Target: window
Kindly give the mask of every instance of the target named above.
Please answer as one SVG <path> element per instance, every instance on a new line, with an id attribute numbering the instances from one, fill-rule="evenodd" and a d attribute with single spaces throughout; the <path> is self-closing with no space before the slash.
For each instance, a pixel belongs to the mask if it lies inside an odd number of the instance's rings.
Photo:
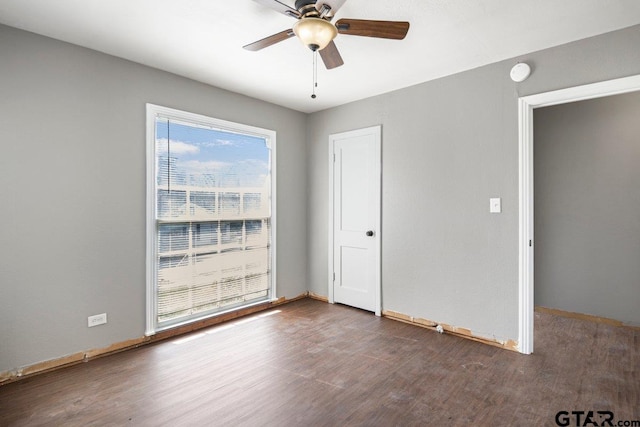
<path id="1" fill-rule="evenodd" d="M 147 111 L 147 213 L 147 336 L 163 329 L 271 299 L 274 295 L 274 186 L 275 132 L 147 104 Z"/>

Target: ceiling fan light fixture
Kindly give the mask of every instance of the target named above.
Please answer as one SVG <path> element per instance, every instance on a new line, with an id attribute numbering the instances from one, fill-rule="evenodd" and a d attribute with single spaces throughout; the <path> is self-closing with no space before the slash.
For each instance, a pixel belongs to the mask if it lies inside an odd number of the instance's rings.
<path id="1" fill-rule="evenodd" d="M 293 30 L 296 35 L 304 45 L 308 47 L 313 51 L 324 49 L 338 34 L 337 29 L 334 25 L 324 19 L 310 17 L 299 20 L 294 26 Z"/>

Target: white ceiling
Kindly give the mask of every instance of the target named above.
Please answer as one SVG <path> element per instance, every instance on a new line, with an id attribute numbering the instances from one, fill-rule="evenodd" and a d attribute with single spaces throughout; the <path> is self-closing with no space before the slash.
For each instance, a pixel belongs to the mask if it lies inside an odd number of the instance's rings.
<path id="1" fill-rule="evenodd" d="M 640 0 L 415 0 L 393 1 L 371 0 L 347 0 L 334 19 L 349 18 L 410 21 L 411 26 L 407 37 L 401 41 L 339 35 L 335 41 L 345 62 L 344 66 L 328 71 L 319 61 L 317 99 L 311 99 L 312 83 L 312 53 L 297 40 L 292 38 L 257 52 L 245 51 L 241 46 L 292 27 L 295 20 L 249 0 L 0 0 L 0 23 L 41 34 L 161 69 L 196 80 L 304 112 L 312 112 L 401 88 L 534 51 L 630 26 L 640 23 Z M 280 0 L 293 7 L 294 0 Z"/>

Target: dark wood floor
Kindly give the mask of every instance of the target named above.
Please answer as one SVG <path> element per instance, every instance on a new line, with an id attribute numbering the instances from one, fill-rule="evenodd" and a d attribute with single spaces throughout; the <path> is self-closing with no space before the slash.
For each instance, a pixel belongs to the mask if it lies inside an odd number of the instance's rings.
<path id="1" fill-rule="evenodd" d="M 640 420 L 640 331 L 536 313 L 536 353 L 527 356 L 376 316 L 359 310 L 305 299 L 274 310 L 170 340 L 0 386 L 0 425 L 5 426 L 306 426 L 364 425 L 369 426 L 554 426 L 557 411 L 612 411 L 616 420 Z"/>

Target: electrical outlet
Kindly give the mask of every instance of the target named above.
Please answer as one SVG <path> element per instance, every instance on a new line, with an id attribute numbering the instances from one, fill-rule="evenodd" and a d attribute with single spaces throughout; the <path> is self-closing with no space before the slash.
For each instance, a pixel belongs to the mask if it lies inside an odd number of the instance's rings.
<path id="1" fill-rule="evenodd" d="M 107 316 L 106 312 L 101 314 L 90 316 L 88 318 L 88 327 L 92 327 L 107 323 Z"/>

